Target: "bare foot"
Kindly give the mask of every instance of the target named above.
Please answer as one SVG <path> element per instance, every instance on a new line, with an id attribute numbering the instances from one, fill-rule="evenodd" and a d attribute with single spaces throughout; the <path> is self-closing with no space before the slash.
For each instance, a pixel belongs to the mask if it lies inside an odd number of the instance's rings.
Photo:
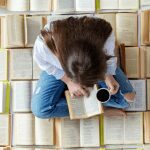
<path id="1" fill-rule="evenodd" d="M 105 108 L 104 111 L 104 115 L 107 116 L 126 116 L 126 112 L 125 111 L 121 109 L 109 108 Z"/>

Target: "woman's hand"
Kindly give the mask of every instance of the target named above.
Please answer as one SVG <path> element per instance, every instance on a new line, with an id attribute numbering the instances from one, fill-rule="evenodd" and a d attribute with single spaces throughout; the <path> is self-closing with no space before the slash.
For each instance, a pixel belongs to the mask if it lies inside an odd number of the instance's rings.
<path id="1" fill-rule="evenodd" d="M 108 87 L 109 91 L 110 91 L 111 95 L 113 95 L 117 93 L 119 89 L 119 85 L 117 81 L 116 81 L 112 75 L 106 75 L 105 82 Z"/>
<path id="2" fill-rule="evenodd" d="M 65 75 L 64 76 L 61 80 L 66 83 L 67 86 L 70 93 L 71 97 L 78 96 L 78 97 L 81 96 L 88 96 L 89 94 L 89 92 L 87 88 L 81 86 L 80 84 L 76 83 L 75 83 L 69 78 Z"/>

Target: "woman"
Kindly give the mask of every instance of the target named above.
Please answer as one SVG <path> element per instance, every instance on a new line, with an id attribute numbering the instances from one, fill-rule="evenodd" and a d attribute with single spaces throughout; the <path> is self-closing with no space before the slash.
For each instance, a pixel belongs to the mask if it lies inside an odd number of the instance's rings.
<path id="1" fill-rule="evenodd" d="M 41 31 L 41 35 L 37 37 L 34 47 L 34 59 L 43 71 L 38 82 L 37 86 L 32 99 L 31 108 L 34 115 L 41 118 L 64 117 L 69 115 L 68 108 L 64 94 L 64 90 L 68 89 L 72 97 L 75 96 L 88 96 L 89 94 L 88 87 L 92 87 L 96 83 L 102 87 L 107 87 L 110 91 L 112 95 L 110 101 L 104 104 L 107 108 L 104 112 L 109 115 L 118 114 L 124 114 L 125 113 L 121 110 L 129 106 L 128 101 L 133 101 L 135 94 L 134 90 L 122 71 L 117 67 L 116 63 L 117 63 L 115 55 L 114 57 L 115 40 L 114 33 L 113 33 L 111 25 L 103 19 L 86 17 L 77 18 L 69 17 L 69 18 L 52 22 L 50 24 L 46 25 L 45 29 Z M 119 107 L 120 109 L 114 109 Z"/>

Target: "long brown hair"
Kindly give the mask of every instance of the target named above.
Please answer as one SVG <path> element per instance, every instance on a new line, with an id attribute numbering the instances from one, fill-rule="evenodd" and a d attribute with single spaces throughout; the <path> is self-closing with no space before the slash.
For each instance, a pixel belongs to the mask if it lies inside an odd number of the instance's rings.
<path id="1" fill-rule="evenodd" d="M 78 18 L 70 17 L 66 19 L 60 20 L 55 21 L 51 23 L 51 28 L 49 31 L 43 30 L 41 31 L 41 35 L 42 35 L 47 45 L 52 52 L 57 55 L 60 62 L 67 76 L 74 80 L 76 82 L 81 84 L 82 85 L 87 86 L 91 86 L 99 80 L 100 80 L 104 79 L 104 75 L 106 71 L 107 67 L 106 62 L 108 58 L 109 60 L 109 56 L 105 55 L 104 50 L 103 52 L 103 47 L 106 40 L 112 31 L 112 28 L 110 24 L 104 20 L 99 18 L 88 17 L 84 16 L 85 17 Z"/>

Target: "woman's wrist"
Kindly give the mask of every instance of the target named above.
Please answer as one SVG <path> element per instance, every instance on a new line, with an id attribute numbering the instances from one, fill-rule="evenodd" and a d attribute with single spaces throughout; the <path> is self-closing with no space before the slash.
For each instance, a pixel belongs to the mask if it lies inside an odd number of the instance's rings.
<path id="1" fill-rule="evenodd" d="M 71 80 L 69 77 L 68 78 L 66 74 L 60 79 L 66 84 L 68 84 Z"/>

